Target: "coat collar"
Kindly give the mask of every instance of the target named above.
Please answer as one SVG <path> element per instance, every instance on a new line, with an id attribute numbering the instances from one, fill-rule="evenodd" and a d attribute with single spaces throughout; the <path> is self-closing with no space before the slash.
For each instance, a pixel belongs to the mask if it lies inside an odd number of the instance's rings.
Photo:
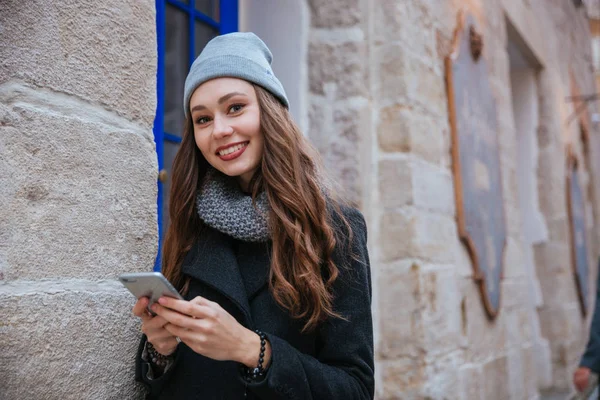
<path id="1" fill-rule="evenodd" d="M 200 237 L 185 257 L 182 264 L 182 273 L 200 281 L 218 291 L 228 298 L 242 311 L 250 323 L 251 315 L 249 301 L 267 284 L 270 265 L 269 253 L 265 243 L 249 243 L 236 241 L 230 237 L 211 228 L 206 227 Z M 243 267 L 245 274 L 240 273 Z"/>

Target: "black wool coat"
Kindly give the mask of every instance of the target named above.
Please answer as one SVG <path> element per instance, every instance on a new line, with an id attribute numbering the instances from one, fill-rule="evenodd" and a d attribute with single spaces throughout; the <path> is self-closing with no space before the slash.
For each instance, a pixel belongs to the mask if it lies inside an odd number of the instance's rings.
<path id="1" fill-rule="evenodd" d="M 370 399 L 374 398 L 374 373 L 371 301 L 371 281 L 367 247 L 366 225 L 360 211 L 343 207 L 343 213 L 354 231 L 349 246 L 337 245 L 333 257 L 341 272 L 334 285 L 334 310 L 345 318 L 330 318 L 313 331 L 305 334 L 301 333 L 303 322 L 290 317 L 287 311 L 276 303 L 268 288 L 270 247 L 268 243 L 241 242 L 211 228 L 204 229 L 201 237 L 186 256 L 182 265 L 182 272 L 192 278 L 186 300 L 201 296 L 218 303 L 243 325 L 252 330 L 259 329 L 265 333 L 272 347 L 272 362 L 263 381 L 245 384 L 238 363 L 231 361 L 216 361 L 196 353 L 183 343 L 179 344 L 173 366 L 162 376 L 151 381 L 147 377 L 149 365 L 140 358 L 146 339 L 142 338 L 136 361 L 136 379 L 146 384 L 149 389 L 148 399 L 259 399 L 264 400 L 287 399 L 311 400 L 322 399 L 333 400 Z M 343 225 L 334 217 L 334 225 L 341 230 Z"/>

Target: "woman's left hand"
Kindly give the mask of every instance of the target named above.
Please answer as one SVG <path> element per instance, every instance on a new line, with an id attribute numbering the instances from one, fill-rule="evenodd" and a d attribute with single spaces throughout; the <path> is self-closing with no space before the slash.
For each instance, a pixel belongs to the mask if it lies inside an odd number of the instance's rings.
<path id="1" fill-rule="evenodd" d="M 152 311 L 168 321 L 164 328 L 183 342 L 195 352 L 216 360 L 230 360 L 242 363 L 249 367 L 256 366 L 260 351 L 260 339 L 256 333 L 244 327 L 230 314 L 222 308 L 219 304 L 198 296 L 191 301 L 179 300 L 167 297 L 161 297 L 152 307 Z M 265 354 L 265 366 L 270 358 L 270 345 Z"/>

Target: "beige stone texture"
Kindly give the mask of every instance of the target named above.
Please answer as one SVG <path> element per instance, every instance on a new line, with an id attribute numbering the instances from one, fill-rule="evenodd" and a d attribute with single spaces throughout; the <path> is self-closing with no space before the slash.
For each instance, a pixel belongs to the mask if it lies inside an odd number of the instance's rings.
<path id="1" fill-rule="evenodd" d="M 453 256 L 453 246 L 456 240 L 456 225 L 454 220 L 445 216 L 419 211 L 412 208 L 401 212 L 391 212 L 383 214 L 381 218 L 381 230 L 380 241 L 382 261 L 392 261 L 398 259 L 416 257 L 435 262 L 452 262 Z M 436 227 L 435 231 L 430 229 Z"/>
<path id="2" fill-rule="evenodd" d="M 397 42 L 401 44 L 403 48 L 402 52 L 409 51 L 414 54 L 421 57 L 425 60 L 434 61 L 436 49 L 435 34 L 433 20 L 429 2 L 412 2 L 404 3 L 391 0 L 373 0 L 374 36 L 373 40 L 375 45 Z M 412 23 L 405 23 L 410 20 Z"/>
<path id="3" fill-rule="evenodd" d="M 147 0 L 111 0 L 100 2 L 65 0 L 58 2 L 43 0 L 26 1 L 8 0 L 0 3 L 0 12 L 3 29 L 0 47 L 0 82 L 19 81 L 29 86 L 48 89 L 73 96 L 113 111 L 148 128 L 152 127 L 156 106 L 156 43 L 154 2 Z"/>
<path id="4" fill-rule="evenodd" d="M 513 238 L 512 236 L 507 237 L 504 251 L 503 274 L 504 279 L 519 278 L 524 278 L 526 275 L 526 269 L 523 251 L 522 242 Z"/>
<path id="5" fill-rule="evenodd" d="M 484 384 L 483 392 L 484 394 L 484 399 L 506 399 L 510 398 L 510 381 L 508 361 L 507 356 L 501 356 L 482 365 L 482 373 Z"/>
<path id="6" fill-rule="evenodd" d="M 446 167 L 450 167 L 450 155 L 448 149 L 450 138 L 448 122 L 444 119 L 432 115 L 424 111 L 420 111 L 415 107 L 399 104 L 392 104 L 382 108 L 378 114 L 378 125 L 377 130 L 379 147 L 383 152 L 392 152 L 410 153 L 434 164 Z"/>
<path id="7" fill-rule="evenodd" d="M 152 270 L 157 249 L 157 161 L 152 129 L 156 106 L 156 48 L 155 3 L 148 1 L 126 1 L 86 2 L 65 0 L 59 2 L 37 1 L 5 1 L 0 4 L 0 23 L 3 39 L 0 44 L 0 159 L 0 175 L 4 177 L 0 197 L 0 317 L 0 399 L 142 399 L 141 387 L 134 380 L 134 360 L 140 333 L 138 320 L 130 314 L 135 300 L 116 279 L 119 273 Z"/>
<path id="8" fill-rule="evenodd" d="M 308 50 L 308 66 L 310 91 L 314 94 L 325 94 L 325 84 L 335 84 L 335 99 L 342 99 L 353 96 L 364 96 L 367 92 L 367 73 L 364 63 L 366 52 L 365 42 L 351 41 L 344 41 L 340 43 L 330 43 L 311 40 Z"/>
<path id="9" fill-rule="evenodd" d="M 582 349 L 585 323 L 581 316 L 571 267 L 565 186 L 565 146 L 574 136 L 577 127 L 564 124 L 574 108 L 564 100 L 571 93 L 569 72 L 572 68 L 581 87 L 593 81 L 590 66 L 589 34 L 584 13 L 575 9 L 571 2 L 504 0 L 499 2 L 470 0 L 399 2 L 386 0 L 364 1 L 361 6 L 353 3 L 335 21 L 350 20 L 357 10 L 369 10 L 358 25 L 369 44 L 364 50 L 349 44 L 347 59 L 331 67 L 329 71 L 349 70 L 352 77 L 366 68 L 357 64 L 356 53 L 369 55 L 367 89 L 371 111 L 371 131 L 364 136 L 376 137 L 375 146 L 367 149 L 374 167 L 363 171 L 375 192 L 364 196 L 374 230 L 371 234 L 372 262 L 378 272 L 377 288 L 378 340 L 378 398 L 427 399 L 537 399 L 543 395 L 559 395 L 569 389 L 570 374 Z M 489 85 L 495 100 L 504 211 L 507 231 L 500 313 L 492 321 L 484 310 L 480 290 L 473 278 L 472 259 L 458 237 L 452 171 L 450 131 L 444 74 L 444 58 L 449 55 L 459 9 L 472 13 L 484 38 L 484 56 L 489 74 Z M 525 268 L 529 262 L 519 202 L 517 141 L 510 84 L 511 67 L 507 50 L 508 37 L 519 37 L 519 45 L 528 50 L 527 58 L 536 65 L 539 120 L 535 127 L 539 151 L 537 162 L 538 207 L 548 227 L 549 239 L 533 244 L 534 275 Z M 318 62 L 310 90 L 329 103 L 339 101 L 339 81 L 323 72 Z M 314 32 L 340 47 L 349 42 L 338 22 L 330 22 L 330 36 L 323 35 L 324 25 Z M 333 45 L 313 53 L 329 53 L 323 58 L 332 63 L 339 55 Z M 588 210 L 587 223 L 593 243 L 600 242 L 600 236 L 590 228 L 595 214 Z M 321 125 L 333 120 L 315 109 L 315 118 Z M 357 96 L 355 83 L 348 85 L 347 97 Z M 312 12 L 318 22 L 328 8 Z M 597 178 L 582 174 L 584 183 Z M 590 254 L 598 254 L 600 248 L 597 244 Z M 535 291 L 539 284 L 541 300 Z"/>
<path id="10" fill-rule="evenodd" d="M 421 386 L 426 378 L 425 365 L 423 359 L 416 359 L 403 357 L 393 361 L 385 361 L 380 363 L 382 378 L 382 385 L 378 389 L 378 398 L 383 400 L 402 399 L 423 399 L 419 394 Z"/>
<path id="11" fill-rule="evenodd" d="M 396 209 L 406 205 L 414 204 L 414 199 L 412 177 L 412 166 L 410 160 L 406 158 L 401 159 L 383 160 L 379 162 L 380 177 L 379 175 L 379 185 L 380 199 L 382 207 L 386 209 Z"/>
<path id="12" fill-rule="evenodd" d="M 465 364 L 459 369 L 460 397 L 462 399 L 483 400 L 483 389 L 485 382 L 482 376 L 482 370 L 480 365 Z"/>
<path id="13" fill-rule="evenodd" d="M 131 123 L 118 116 L 76 100 L 66 99 L 59 94 L 42 90 L 34 91 L 19 85 L 4 84 L 1 88 L 0 100 L 17 116 L 10 124 L 1 127 L 0 144 L 6 157 L 0 162 L 3 172 L 11 177 L 0 194 L 4 206 L 0 214 L 0 219 L 7 222 L 8 236 L 3 256 L 5 267 L 0 266 L 6 280 L 51 278 L 58 277 L 97 278 L 116 277 L 119 273 L 151 268 L 156 247 L 156 208 L 152 200 L 156 195 L 156 159 L 151 131 Z"/>
<path id="14" fill-rule="evenodd" d="M 571 258 L 570 247 L 568 243 L 552 242 L 546 242 L 534 246 L 534 251 L 537 276 L 542 280 L 542 275 L 557 274 L 566 274 L 571 272 Z"/>
<path id="15" fill-rule="evenodd" d="M 0 323 L 0 348 L 2 352 L 0 367 L 0 391 L 2 399 L 74 399 L 142 399 L 141 388 L 134 380 L 134 355 L 138 346 L 139 322 L 130 314 L 135 299 L 116 283 L 89 282 L 86 287 L 80 283 L 80 289 L 68 288 L 57 284 L 55 288 L 47 287 L 45 291 L 35 288 L 34 284 L 8 294 L 0 289 L 0 313 L 3 317 Z"/>
<path id="16" fill-rule="evenodd" d="M 379 279 L 378 286 L 380 291 L 378 308 L 380 313 L 385 316 L 380 322 L 379 355 L 381 359 L 394 359 L 402 357 L 421 358 L 425 352 L 423 337 L 424 333 L 422 310 L 424 306 L 424 296 L 421 281 L 419 264 L 409 260 L 387 265 L 379 271 Z M 398 320 L 405 323 L 398 324 Z"/>
<path id="17" fill-rule="evenodd" d="M 311 15 L 311 22 L 313 27 L 320 28 L 333 28 L 354 26 L 360 22 L 362 16 L 360 10 L 360 0 L 309 0 L 308 3 L 310 7 Z"/>

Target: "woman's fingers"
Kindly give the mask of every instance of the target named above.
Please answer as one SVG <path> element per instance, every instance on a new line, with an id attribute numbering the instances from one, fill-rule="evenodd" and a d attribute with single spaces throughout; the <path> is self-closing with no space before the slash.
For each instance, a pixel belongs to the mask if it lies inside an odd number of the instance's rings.
<path id="1" fill-rule="evenodd" d="M 179 313 L 196 318 L 214 318 L 217 314 L 218 304 L 198 296 L 190 301 L 180 300 L 167 297 L 161 297 L 158 302 L 164 308 L 176 311 Z"/>
<path id="2" fill-rule="evenodd" d="M 150 300 L 146 297 L 141 297 L 136 303 L 134 306 L 132 311 L 134 315 L 143 319 L 148 316 L 147 308 L 149 301 Z"/>
<path id="3" fill-rule="evenodd" d="M 195 327 L 196 320 L 188 314 L 183 314 L 172 309 L 164 307 L 158 304 L 154 304 L 151 309 L 160 317 L 164 319 L 167 323 L 179 326 L 187 329 L 191 329 Z"/>
<path id="4" fill-rule="evenodd" d="M 146 336 L 147 336 L 149 341 L 154 344 L 155 343 L 153 342 L 170 340 L 171 339 L 176 340 L 174 336 L 167 329 L 159 328 L 161 329 L 156 329 L 148 330 L 147 334 L 145 331 Z"/>
<path id="5" fill-rule="evenodd" d="M 144 321 L 143 325 L 148 329 L 153 330 L 157 329 L 161 329 L 165 326 L 164 325 L 168 323 L 164 318 L 158 315 L 154 316 L 156 317 L 151 317 L 146 321 Z"/>
<path id="6" fill-rule="evenodd" d="M 169 355 L 173 353 L 176 349 L 179 343 L 174 336 L 170 335 L 166 330 L 167 337 L 159 337 L 152 339 L 148 338 L 148 340 L 159 353 L 165 355 Z"/>

